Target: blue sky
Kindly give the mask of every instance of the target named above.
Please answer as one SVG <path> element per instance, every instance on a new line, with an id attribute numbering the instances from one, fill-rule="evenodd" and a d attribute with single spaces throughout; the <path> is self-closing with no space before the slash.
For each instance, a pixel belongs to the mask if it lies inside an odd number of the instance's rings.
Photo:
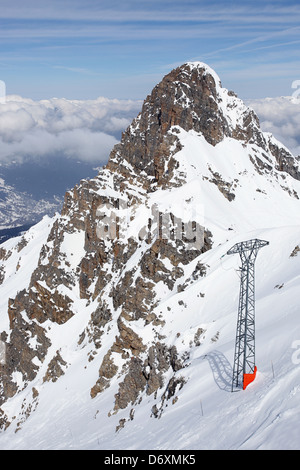
<path id="1" fill-rule="evenodd" d="M 38 99 L 57 97 L 72 99 L 92 99 L 100 96 L 122 99 L 144 99 L 158 81 L 174 67 L 188 61 L 199 60 L 207 63 L 217 71 L 224 86 L 235 91 L 243 99 L 292 95 L 291 82 L 300 79 L 300 7 L 299 1 L 245 1 L 145 0 L 136 1 L 100 0 L 1 0 L 0 17 L 0 79 L 6 83 L 7 93 Z"/>

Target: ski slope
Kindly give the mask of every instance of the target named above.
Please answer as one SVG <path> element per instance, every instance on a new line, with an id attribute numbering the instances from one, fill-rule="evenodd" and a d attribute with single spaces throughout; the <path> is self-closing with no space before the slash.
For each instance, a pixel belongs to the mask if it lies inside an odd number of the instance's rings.
<path id="1" fill-rule="evenodd" d="M 90 399 L 90 390 L 99 366 L 98 360 L 87 365 L 86 356 L 74 341 L 83 326 L 86 312 L 73 318 L 63 326 L 52 327 L 53 349 L 60 346 L 64 359 L 69 363 L 65 374 L 56 382 L 43 386 L 38 378 L 32 385 L 40 391 L 38 406 L 16 433 L 14 424 L 0 435 L 0 445 L 2 449 L 207 449 L 299 449 L 299 430 L 298 419 L 300 410 L 299 357 L 297 347 L 300 351 L 299 304 L 300 299 L 299 284 L 300 256 L 290 257 L 291 252 L 300 241 L 299 225 L 251 232 L 251 236 L 269 240 L 271 244 L 259 253 L 256 264 L 256 362 L 258 369 L 256 380 L 244 391 L 231 393 L 231 383 L 239 284 L 237 269 L 239 265 L 238 257 L 219 258 L 236 242 L 237 236 L 202 256 L 202 261 L 210 266 L 207 276 L 192 284 L 186 291 L 171 295 L 156 307 L 165 314 L 166 323 L 160 333 L 168 336 L 171 344 L 176 344 L 179 351 L 189 350 L 186 367 L 177 373 L 187 381 L 182 389 L 176 392 L 177 401 L 164 406 L 161 418 L 150 417 L 149 408 L 159 401 L 159 397 L 143 397 L 142 403 L 135 407 L 134 419 L 130 421 L 128 408 L 108 417 L 107 410 L 113 408 L 113 396 L 117 391 L 116 384 L 94 399 Z M 28 386 L 2 408 L 12 416 L 23 403 L 25 408 L 32 402 L 32 388 Z M 205 329 L 200 346 L 189 346 L 198 327 Z M 120 419 L 126 419 L 125 428 L 115 431 Z M 167 307 L 172 309 L 167 320 Z M 183 305 L 179 308 L 178 301 L 183 301 Z M 200 292 L 206 296 L 199 297 Z"/>

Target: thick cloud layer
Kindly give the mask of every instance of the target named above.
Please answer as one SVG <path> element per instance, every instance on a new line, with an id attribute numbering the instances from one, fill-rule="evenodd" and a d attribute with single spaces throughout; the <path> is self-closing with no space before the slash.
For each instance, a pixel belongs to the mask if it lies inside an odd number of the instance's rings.
<path id="1" fill-rule="evenodd" d="M 84 101 L 60 99 L 55 98 L 48 100 L 35 101 L 15 95 L 6 96 L 6 102 L 0 104 L 0 162 L 8 163 L 13 161 L 20 162 L 45 158 L 51 158 L 52 155 L 72 158 L 82 161 L 94 162 L 100 165 L 106 162 L 113 146 L 118 142 L 121 133 L 130 123 L 140 110 L 142 102 L 127 100 L 112 100 L 101 97 L 95 100 L 88 100 Z"/>
<path id="2" fill-rule="evenodd" d="M 142 105 L 141 101 L 109 99 L 101 97 L 94 100 L 70 100 L 53 98 L 49 100 L 34 101 L 15 95 L 6 96 L 6 103 L 0 103 L 0 163 L 36 161 L 53 157 L 72 158 L 76 160 L 92 163 L 100 166 L 106 163 L 110 152 L 114 145 L 120 140 L 121 132 L 125 130 L 140 110 Z M 246 102 L 257 112 L 263 130 L 270 132 L 290 150 L 295 156 L 300 155 L 300 99 L 293 97 L 280 97 L 254 100 Z"/>
<path id="3" fill-rule="evenodd" d="M 296 156 L 300 155 L 300 98 L 296 97 L 279 97 L 277 98 L 268 98 L 256 100 L 252 100 L 246 103 L 253 108 L 259 117 L 261 126 L 264 131 L 270 132 L 292 152 Z"/>

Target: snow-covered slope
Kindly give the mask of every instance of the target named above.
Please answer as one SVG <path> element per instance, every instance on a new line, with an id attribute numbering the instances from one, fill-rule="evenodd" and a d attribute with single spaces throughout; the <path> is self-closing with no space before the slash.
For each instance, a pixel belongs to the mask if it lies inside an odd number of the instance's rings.
<path id="1" fill-rule="evenodd" d="M 300 352 L 299 302 L 300 298 L 300 185 L 298 164 L 292 155 L 269 135 L 261 133 L 257 118 L 235 95 L 222 88 L 215 73 L 203 63 L 186 64 L 168 75 L 146 100 L 141 113 L 124 134 L 121 143 L 113 149 L 107 168 L 91 181 L 83 181 L 67 194 L 61 216 L 44 220 L 21 239 L 10 240 L 2 245 L 1 338 L 7 349 L 7 364 L 3 366 L 0 448 L 12 449 L 257 449 L 299 448 L 299 428 L 297 424 L 300 408 L 299 364 Z M 230 393 L 239 290 L 239 256 L 222 256 L 237 242 L 258 237 L 271 243 L 258 253 L 256 264 L 256 380 L 244 391 Z M 174 237 L 175 217 L 182 222 L 194 221 L 205 228 L 203 243 L 191 245 Z M 104 214 L 119 222 L 117 239 L 99 239 L 100 221 Z M 161 227 L 158 214 L 168 214 L 169 225 Z M 22 344 L 22 353 L 15 353 Z"/>

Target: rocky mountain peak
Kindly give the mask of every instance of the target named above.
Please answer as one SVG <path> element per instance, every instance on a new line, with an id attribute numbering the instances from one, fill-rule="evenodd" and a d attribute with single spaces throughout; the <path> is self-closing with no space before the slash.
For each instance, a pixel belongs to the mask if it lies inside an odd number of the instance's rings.
<path id="1" fill-rule="evenodd" d="M 156 85 L 149 96 L 144 101 L 141 112 L 124 133 L 120 144 L 116 145 L 110 156 L 107 168 L 113 171 L 121 169 L 126 179 L 131 178 L 126 164 L 130 164 L 143 180 L 143 184 L 147 189 L 157 183 L 161 186 L 167 185 L 173 175 L 173 171 L 176 164 L 171 156 L 181 148 L 176 135 L 176 125 L 187 131 L 192 129 L 203 134 L 209 143 L 214 145 L 223 139 L 224 133 L 229 133 L 229 126 L 218 104 L 218 91 L 220 84 L 216 74 L 208 67 L 200 63 L 187 63 L 173 70 L 163 78 L 161 82 Z"/>
<path id="2" fill-rule="evenodd" d="M 138 174 L 140 182 L 148 190 L 152 191 L 157 187 L 167 187 L 174 178 L 174 170 L 179 166 L 173 156 L 181 149 L 181 144 L 177 136 L 178 132 L 178 127 L 188 132 L 192 130 L 199 134 L 203 135 L 208 143 L 215 146 L 226 137 L 232 138 L 247 144 L 255 144 L 267 152 L 271 151 L 278 163 L 278 169 L 290 172 L 300 178 L 300 172 L 295 170 L 294 162 L 287 153 L 282 151 L 272 139 L 270 143 L 261 130 L 258 117 L 252 109 L 247 107 L 233 92 L 223 88 L 219 76 L 208 66 L 201 62 L 188 62 L 170 72 L 154 88 L 144 101 L 141 112 L 123 134 L 120 143 L 115 146 L 110 156 L 107 167 L 110 171 L 120 173 L 126 181 L 132 180 L 132 173 Z M 119 189 L 123 184 L 119 182 Z"/>

